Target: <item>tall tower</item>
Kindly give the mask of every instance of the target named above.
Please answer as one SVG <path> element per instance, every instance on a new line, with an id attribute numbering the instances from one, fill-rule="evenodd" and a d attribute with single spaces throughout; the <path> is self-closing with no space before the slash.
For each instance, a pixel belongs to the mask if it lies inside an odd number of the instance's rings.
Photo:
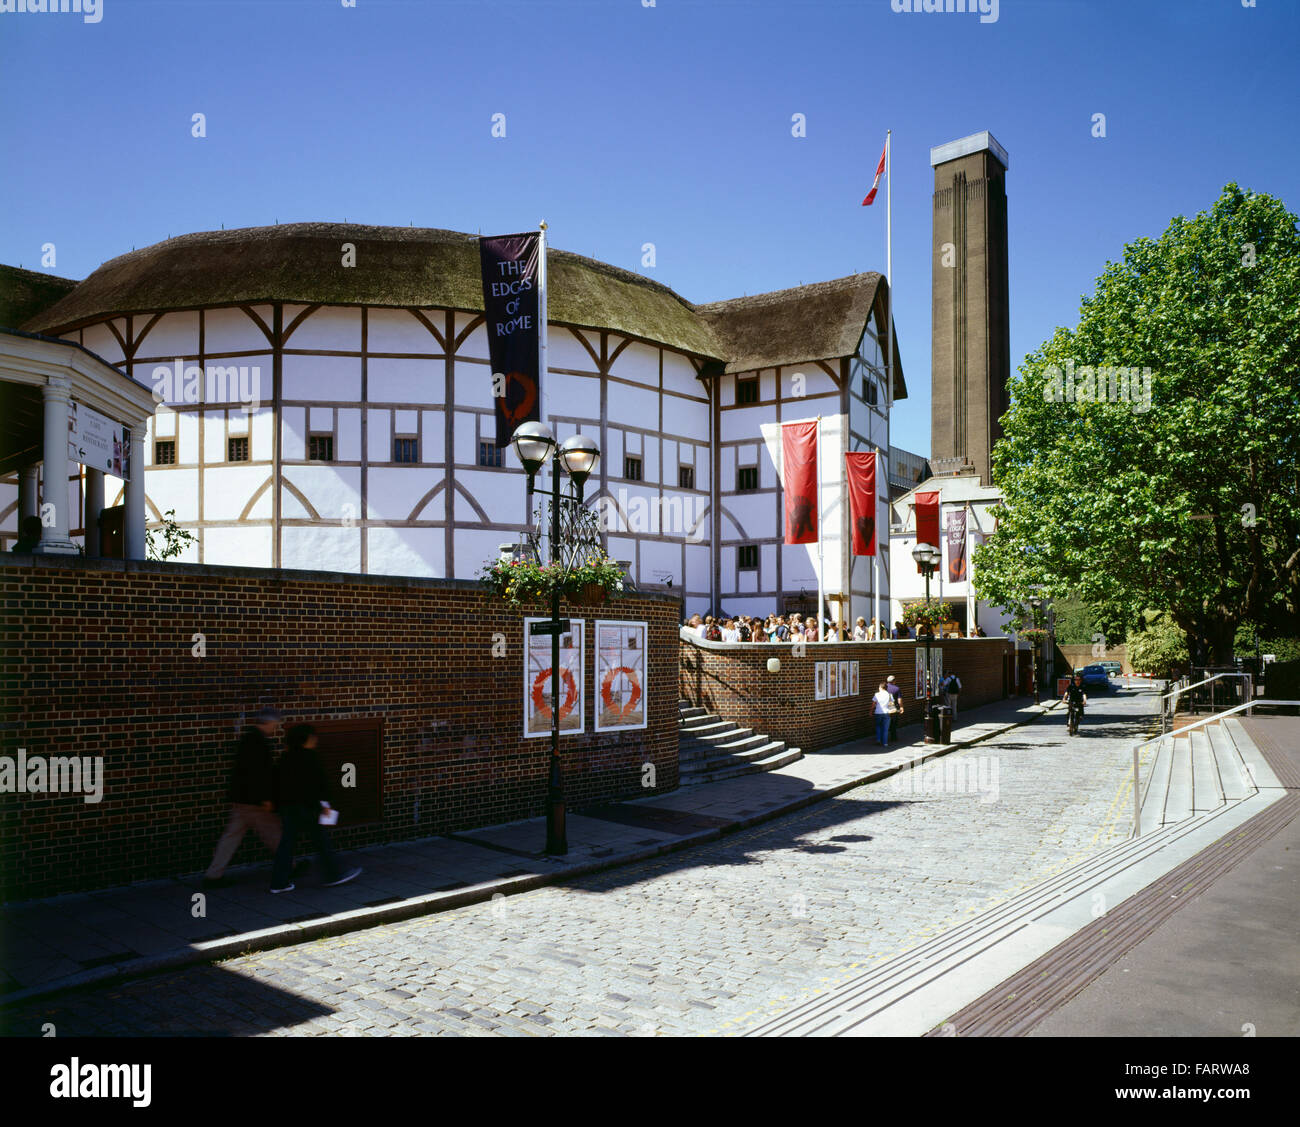
<path id="1" fill-rule="evenodd" d="M 936 470 L 967 462 L 978 470 L 982 484 L 991 484 L 991 449 L 1002 433 L 999 418 L 1007 410 L 1010 369 L 1006 178 L 1009 156 L 987 130 L 931 149 L 931 162 L 934 172 L 932 272 L 932 416 L 931 463 Z"/>

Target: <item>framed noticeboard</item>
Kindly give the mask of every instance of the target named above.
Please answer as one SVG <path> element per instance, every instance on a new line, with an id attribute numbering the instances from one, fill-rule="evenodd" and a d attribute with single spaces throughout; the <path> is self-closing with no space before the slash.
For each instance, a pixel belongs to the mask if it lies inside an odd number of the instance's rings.
<path id="1" fill-rule="evenodd" d="M 548 622 L 549 618 L 525 618 L 524 674 L 523 695 L 525 738 L 548 737 L 551 731 L 552 637 L 548 634 L 531 634 L 531 623 Z M 560 634 L 560 735 L 579 734 L 584 731 L 585 701 L 585 674 L 583 656 L 585 619 L 567 619 L 567 630 Z"/>
<path id="2" fill-rule="evenodd" d="M 855 696 L 859 696 L 859 670 L 860 662 L 855 660 L 850 663 L 850 695 Z"/>
<path id="3" fill-rule="evenodd" d="M 821 662 L 816 662 L 814 667 L 815 671 L 814 700 L 823 700 L 827 698 L 827 684 L 826 669 L 827 663 L 823 661 Z"/>
<path id="4" fill-rule="evenodd" d="M 596 620 L 595 625 L 596 662 L 595 667 L 597 699 L 595 709 L 595 730 L 599 732 L 632 729 L 642 729 L 648 727 L 646 645 L 648 630 L 648 622 Z"/>
<path id="5" fill-rule="evenodd" d="M 850 695 L 850 662 L 846 660 L 838 662 L 839 697 L 847 697 Z"/>

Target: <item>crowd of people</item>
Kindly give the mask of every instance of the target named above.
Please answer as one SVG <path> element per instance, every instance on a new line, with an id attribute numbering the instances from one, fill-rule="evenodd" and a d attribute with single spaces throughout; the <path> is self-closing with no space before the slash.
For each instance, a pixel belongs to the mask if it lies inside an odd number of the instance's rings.
<path id="1" fill-rule="evenodd" d="M 784 615 L 715 617 L 696 613 L 682 626 L 702 640 L 721 642 L 780 643 L 828 641 L 867 641 L 908 639 L 930 637 L 961 638 L 960 632 L 932 633 L 927 625 L 919 624 L 915 633 L 901 621 L 897 621 L 892 629 L 888 628 L 876 617 L 868 624 L 864 616 L 858 616 L 853 627 L 841 626 L 828 620 L 823 623 L 821 633 L 814 616 L 795 613 Z M 982 627 L 976 626 L 970 630 L 968 637 L 987 637 Z"/>

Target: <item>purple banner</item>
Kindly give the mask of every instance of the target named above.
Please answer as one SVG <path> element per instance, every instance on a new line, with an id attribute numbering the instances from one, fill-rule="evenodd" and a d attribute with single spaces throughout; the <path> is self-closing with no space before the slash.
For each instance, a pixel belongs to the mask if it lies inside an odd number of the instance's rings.
<path id="1" fill-rule="evenodd" d="M 489 345 L 496 416 L 496 446 L 508 445 L 516 428 L 524 422 L 540 419 L 539 341 L 539 298 L 540 232 L 479 238 L 484 311 Z"/>

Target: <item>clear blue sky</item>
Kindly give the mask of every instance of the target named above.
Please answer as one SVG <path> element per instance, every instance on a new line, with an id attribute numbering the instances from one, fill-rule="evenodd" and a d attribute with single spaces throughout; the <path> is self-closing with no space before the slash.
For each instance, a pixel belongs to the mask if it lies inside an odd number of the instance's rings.
<path id="1" fill-rule="evenodd" d="M 115 255 L 188 231 L 305 220 L 340 220 L 503 233 L 550 222 L 552 244 L 653 276 L 692 301 L 711 301 L 884 267 L 884 204 L 861 208 L 887 128 L 893 128 L 896 323 L 911 394 L 894 415 L 894 443 L 929 453 L 930 147 L 988 128 L 1009 152 L 1012 363 L 1076 316 L 1080 298 L 1126 242 L 1208 207 L 1230 179 L 1300 208 L 1300 0 L 1079 0 L 1000 0 L 996 23 L 969 14 L 893 13 L 889 0 L 639 0 L 358 0 L 354 9 L 333 0 L 103 0 L 103 20 L 91 25 L 75 14 L 0 13 L 0 136 L 7 165 L 0 194 L 0 261 L 39 269 L 42 243 L 57 245 L 56 274 L 80 278 Z M 207 114 L 207 138 L 191 137 L 192 113 Z M 492 114 L 506 114 L 506 139 L 490 137 Z M 1092 114 L 1106 113 L 1106 139 L 1092 138 Z M 806 115 L 807 138 L 791 137 L 792 114 Z M 657 246 L 655 269 L 640 266 L 644 242 Z"/>

